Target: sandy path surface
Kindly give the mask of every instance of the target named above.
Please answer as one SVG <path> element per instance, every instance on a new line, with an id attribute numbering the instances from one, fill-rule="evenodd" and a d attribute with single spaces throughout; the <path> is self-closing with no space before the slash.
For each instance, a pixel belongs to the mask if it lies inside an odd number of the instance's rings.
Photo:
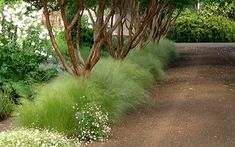
<path id="1" fill-rule="evenodd" d="M 6 120 L 0 122 L 0 132 L 9 130 L 10 129 L 12 125 L 12 120 L 14 119 L 10 118 Z"/>
<path id="2" fill-rule="evenodd" d="M 223 47 L 223 44 L 204 47 L 190 44 L 180 44 L 181 57 L 174 67 L 170 68 L 167 72 L 167 76 L 165 81 L 161 85 L 155 86 L 152 90 L 155 102 L 152 106 L 141 110 L 126 117 L 124 121 L 120 124 L 113 126 L 113 133 L 109 139 L 109 140 L 102 143 L 97 143 L 89 146 L 116 147 L 235 147 L 235 49 L 232 49 L 231 46 Z"/>

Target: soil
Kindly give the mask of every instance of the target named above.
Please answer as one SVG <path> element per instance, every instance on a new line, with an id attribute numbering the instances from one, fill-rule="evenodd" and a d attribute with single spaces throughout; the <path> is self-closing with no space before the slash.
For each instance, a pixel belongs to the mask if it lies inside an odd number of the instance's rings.
<path id="1" fill-rule="evenodd" d="M 13 118 L 9 118 L 6 120 L 0 121 L 0 132 L 9 130 L 10 128 L 11 130 L 12 122 Z"/>
<path id="2" fill-rule="evenodd" d="M 154 104 L 135 113 L 130 114 L 125 118 L 123 122 L 112 127 L 112 131 L 113 133 L 108 140 L 102 143 L 95 143 L 88 146 L 101 147 L 235 147 L 235 48 L 232 48 L 232 45 L 228 46 L 222 44 L 218 45 L 214 44 L 205 45 L 189 44 L 177 44 L 180 49 L 181 57 L 174 67 L 167 70 L 167 76 L 165 80 L 162 84 L 154 86 L 151 90 L 154 96 Z"/>

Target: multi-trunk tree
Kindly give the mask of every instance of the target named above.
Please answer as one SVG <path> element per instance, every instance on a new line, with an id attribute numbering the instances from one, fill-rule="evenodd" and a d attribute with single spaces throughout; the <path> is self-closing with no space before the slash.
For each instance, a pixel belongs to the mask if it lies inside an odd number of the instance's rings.
<path id="1" fill-rule="evenodd" d="M 118 26 L 115 30 L 115 33 L 106 40 L 105 44 L 107 49 L 111 56 L 118 59 L 122 59 L 126 57 L 131 49 L 132 49 L 138 46 L 138 45 L 144 37 L 144 35 L 148 27 L 148 25 L 152 20 L 155 14 L 156 14 L 155 9 L 157 5 L 157 1 L 153 0 L 149 0 L 148 2 L 141 0 L 133 0 L 125 1 L 123 0 L 121 4 L 117 8 L 118 10 L 115 16 L 115 19 L 113 16 L 110 23 L 110 28 L 111 26 L 112 28 L 115 21 L 116 23 L 117 19 L 116 17 L 120 18 L 120 16 L 124 16 Z"/>
<path id="2" fill-rule="evenodd" d="M 58 5 L 61 15 L 64 26 L 67 45 L 68 49 L 68 53 L 70 58 L 70 62 L 66 61 L 65 57 L 63 56 L 53 33 L 50 18 L 50 11 L 48 7 L 48 0 L 41 0 L 42 5 L 44 11 L 45 21 L 51 40 L 53 46 L 62 63 L 65 70 L 72 75 L 80 77 L 88 77 L 91 70 L 100 59 L 100 53 L 103 46 L 106 40 L 111 36 L 113 32 L 121 22 L 124 16 L 122 14 L 116 22 L 110 27 L 108 27 L 110 20 L 115 13 L 117 6 L 123 1 L 119 0 L 112 1 L 112 5 L 108 12 L 105 18 L 105 11 L 110 1 L 104 0 L 97 2 L 97 8 L 95 11 L 97 15 L 97 19 L 96 19 L 95 23 L 94 40 L 93 44 L 91 48 L 88 56 L 86 59 L 82 56 L 80 47 L 81 45 L 80 41 L 81 25 L 81 21 L 84 11 L 86 7 L 87 1 L 83 0 L 79 0 L 76 6 L 76 11 L 71 21 L 68 20 L 68 17 L 66 12 L 68 7 L 66 7 L 67 2 L 64 0 L 58 0 L 56 5 Z M 72 31 L 75 26 L 76 28 L 76 35 L 73 35 Z"/>
<path id="3" fill-rule="evenodd" d="M 195 3 L 197 0 L 187 0 L 183 1 L 177 0 L 128 0 L 130 1 L 125 1 L 121 7 L 119 7 L 119 14 L 126 13 L 126 14 L 122 21 L 119 25 L 116 31 L 115 35 L 111 36 L 105 43 L 108 50 L 111 56 L 118 59 L 122 59 L 126 57 L 131 49 L 137 48 L 141 49 L 148 45 L 148 44 L 152 42 L 157 43 L 159 42 L 161 38 L 165 37 L 172 27 L 174 23 L 180 14 L 184 7 Z M 111 24 L 111 26 L 113 22 L 113 18 Z"/>
<path id="4" fill-rule="evenodd" d="M 111 56 L 118 59 L 122 59 L 127 56 L 131 49 L 138 48 L 142 48 L 151 42 L 157 42 L 166 35 L 173 25 L 176 19 L 179 15 L 183 7 L 195 1 L 189 0 L 179 1 L 181 0 L 102 0 L 60 0 L 54 1 L 48 0 L 42 0 L 39 5 L 43 6 L 47 29 L 48 29 L 53 46 L 66 71 L 75 76 L 83 76 L 87 77 L 92 69 L 99 60 L 101 50 L 103 47 L 107 49 Z M 63 55 L 57 43 L 54 35 L 52 29 L 50 17 L 50 12 L 55 9 L 60 11 L 65 31 L 65 36 L 67 44 L 70 61 L 68 62 Z M 81 28 L 81 19 L 86 9 L 93 25 L 94 30 L 93 35 L 93 43 L 87 58 L 82 57 L 80 48 L 81 44 L 80 40 Z M 29 0 L 27 1 L 38 2 L 38 0 Z M 76 33 L 74 34 L 74 29 Z"/>

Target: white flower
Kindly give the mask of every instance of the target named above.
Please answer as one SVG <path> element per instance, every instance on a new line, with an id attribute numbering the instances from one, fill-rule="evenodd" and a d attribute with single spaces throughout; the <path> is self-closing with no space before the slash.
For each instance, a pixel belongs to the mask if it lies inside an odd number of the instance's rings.
<path id="1" fill-rule="evenodd" d="M 36 50 L 35 52 L 36 54 L 40 54 L 40 51 Z"/>
<path id="2" fill-rule="evenodd" d="M 11 19 L 10 18 L 6 16 L 5 20 L 8 22 L 11 22 Z"/>
<path id="3" fill-rule="evenodd" d="M 25 2 L 25 6 L 30 7 L 32 5 L 29 3 Z"/>
<path id="4" fill-rule="evenodd" d="M 5 5 L 4 8 L 5 11 L 8 10 L 8 5 Z"/>
<path id="5" fill-rule="evenodd" d="M 14 4 L 14 8 L 17 8 L 19 6 L 16 4 Z"/>
<path id="6" fill-rule="evenodd" d="M 2 32 L 2 26 L 0 24 L 0 35 Z"/>
<path id="7" fill-rule="evenodd" d="M 46 57 L 47 56 L 46 52 L 42 51 L 41 51 L 40 55 L 41 53 L 41 55 Z"/>
<path id="8" fill-rule="evenodd" d="M 0 146 L 14 146 L 18 147 L 23 146 L 50 146 L 54 147 L 59 146 L 74 146 L 79 147 L 80 145 L 80 143 L 78 139 L 77 138 L 73 139 L 74 138 L 69 138 L 69 139 L 62 134 L 61 134 L 57 132 L 49 132 L 48 130 L 28 129 L 20 129 L 16 130 L 10 131 L 0 133 Z"/>
<path id="9" fill-rule="evenodd" d="M 45 39 L 44 33 L 43 35 L 42 32 L 39 36 L 40 39 Z"/>
<path id="10" fill-rule="evenodd" d="M 50 40 L 50 36 L 46 36 L 46 39 L 49 40 Z"/>
<path id="11" fill-rule="evenodd" d="M 14 30 L 10 30 L 11 34 L 12 33 L 16 32 Z"/>

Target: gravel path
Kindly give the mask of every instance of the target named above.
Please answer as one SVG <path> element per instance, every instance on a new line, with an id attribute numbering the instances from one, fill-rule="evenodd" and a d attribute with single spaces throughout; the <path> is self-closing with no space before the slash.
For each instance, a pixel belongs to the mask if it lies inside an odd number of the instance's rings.
<path id="1" fill-rule="evenodd" d="M 155 99 L 155 103 L 151 107 L 145 108 L 136 113 L 130 115 L 120 124 L 113 126 L 113 133 L 109 139 L 109 140 L 102 143 L 96 143 L 89 146 L 114 147 L 235 147 L 235 49 L 225 44 L 209 44 L 205 45 L 189 44 L 178 44 L 177 46 L 181 48 L 181 57 L 174 68 L 170 68 L 167 72 L 167 78 L 162 84 L 153 88 L 152 91 Z"/>

